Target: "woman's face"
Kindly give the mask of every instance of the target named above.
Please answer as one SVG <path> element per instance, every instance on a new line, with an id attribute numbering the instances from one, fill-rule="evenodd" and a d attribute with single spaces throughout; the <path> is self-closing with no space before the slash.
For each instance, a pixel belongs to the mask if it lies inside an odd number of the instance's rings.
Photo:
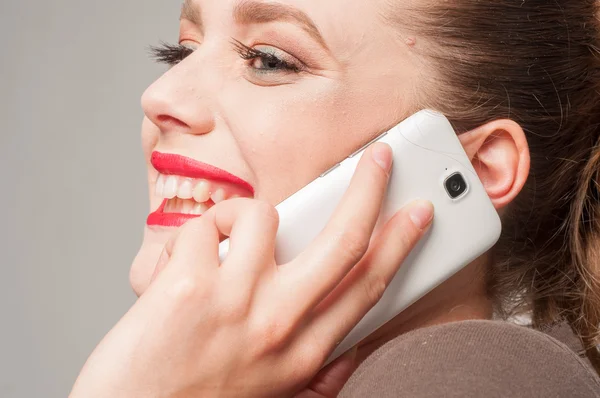
<path id="1" fill-rule="evenodd" d="M 177 63 L 147 89 L 142 98 L 142 105 L 146 116 L 142 127 L 142 143 L 147 162 L 151 212 L 145 231 L 143 244 L 131 268 L 131 283 L 138 296 L 146 289 L 163 246 L 179 225 L 219 201 L 232 196 L 251 196 L 276 205 L 383 131 L 405 118 L 415 106 L 415 93 L 419 92 L 419 74 L 422 70 L 411 50 L 415 40 L 401 36 L 399 28 L 384 23 L 385 1 L 307 0 L 248 1 L 232 0 L 188 0 L 183 8 L 179 37 L 180 44 L 194 51 Z M 166 58 L 181 58 L 181 51 L 173 49 L 167 54 L 164 50 L 161 55 Z"/>

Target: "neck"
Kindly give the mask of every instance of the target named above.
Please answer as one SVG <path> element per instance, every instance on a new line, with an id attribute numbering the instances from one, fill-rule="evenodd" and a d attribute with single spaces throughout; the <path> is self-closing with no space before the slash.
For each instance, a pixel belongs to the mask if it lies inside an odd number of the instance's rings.
<path id="1" fill-rule="evenodd" d="M 476 260 L 398 315 L 364 340 L 359 344 L 356 359 L 358 365 L 379 347 L 398 336 L 413 330 L 444 323 L 476 319 L 491 319 L 493 314 L 492 305 L 486 293 L 485 278 L 484 272 L 487 262 L 485 256 Z"/>

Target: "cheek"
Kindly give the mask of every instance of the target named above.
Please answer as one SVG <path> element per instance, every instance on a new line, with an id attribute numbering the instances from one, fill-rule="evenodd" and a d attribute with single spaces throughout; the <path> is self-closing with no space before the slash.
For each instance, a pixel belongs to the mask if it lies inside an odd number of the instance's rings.
<path id="1" fill-rule="evenodd" d="M 279 202 L 318 176 L 326 169 L 340 160 L 362 141 L 362 137 L 351 130 L 351 118 L 347 118 L 350 101 L 331 81 L 320 81 L 312 84 L 303 84 L 273 87 L 237 87 L 226 90 L 223 97 L 223 109 L 236 109 L 236 114 L 228 117 L 228 123 L 239 147 L 257 179 L 257 197 L 275 204 Z"/>

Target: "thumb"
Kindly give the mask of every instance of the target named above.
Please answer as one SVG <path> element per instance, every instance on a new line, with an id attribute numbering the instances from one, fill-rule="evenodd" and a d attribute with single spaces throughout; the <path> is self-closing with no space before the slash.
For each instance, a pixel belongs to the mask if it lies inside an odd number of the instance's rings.
<path id="1" fill-rule="evenodd" d="M 321 370 L 317 374 L 310 382 L 306 388 L 298 394 L 295 398 L 335 398 L 337 396 L 356 368 L 356 361 L 357 345 L 345 353 Z"/>

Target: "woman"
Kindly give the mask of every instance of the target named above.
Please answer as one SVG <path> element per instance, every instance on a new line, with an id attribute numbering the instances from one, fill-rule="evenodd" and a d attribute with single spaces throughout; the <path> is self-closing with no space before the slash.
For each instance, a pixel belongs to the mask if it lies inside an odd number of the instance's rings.
<path id="1" fill-rule="evenodd" d="M 149 172 L 151 213 L 142 246 L 131 270 L 131 283 L 140 299 L 93 353 L 77 382 L 72 396 L 290 396 L 304 388 L 303 396 L 335 396 L 357 365 L 341 396 L 600 396 L 600 382 L 588 365 L 600 366 L 597 349 L 600 302 L 598 270 L 600 251 L 600 112 L 597 104 L 600 85 L 600 42 L 599 5 L 596 0 L 442 1 L 433 0 L 353 2 L 185 0 L 178 44 L 155 49 L 156 58 L 173 66 L 142 97 L 145 117 L 141 135 Z M 276 271 L 272 259 L 273 239 L 277 224 L 275 205 L 387 128 L 421 108 L 433 108 L 448 116 L 503 222 L 503 233 L 498 245 L 359 344 L 357 349 L 314 376 L 336 344 L 380 296 L 390 276 L 431 222 L 431 205 L 419 201 L 400 212 L 370 246 L 368 242 L 385 187 L 390 154 L 385 145 L 372 146 L 363 158 L 349 192 L 323 235 L 299 258 Z M 545 334 L 489 319 L 529 311 L 537 330 L 567 322 L 586 351 L 588 364 L 562 343 Z M 230 234 L 236 255 L 219 267 L 215 252 L 219 237 Z"/>

